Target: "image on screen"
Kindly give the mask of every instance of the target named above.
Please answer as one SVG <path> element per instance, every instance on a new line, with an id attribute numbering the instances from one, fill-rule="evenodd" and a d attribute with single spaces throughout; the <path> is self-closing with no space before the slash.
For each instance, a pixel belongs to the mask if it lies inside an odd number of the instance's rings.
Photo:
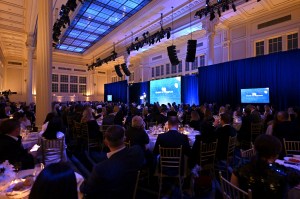
<path id="1" fill-rule="evenodd" d="M 157 80 L 154 80 L 150 81 L 150 103 L 153 104 L 153 103 L 158 102 L 161 104 L 173 103 L 174 102 L 178 104 L 181 103 L 181 77 L 175 77 L 173 78 L 169 78 Z"/>
<path id="2" fill-rule="evenodd" d="M 269 103 L 269 88 L 250 88 L 248 89 L 241 89 L 241 103 Z"/>
<path id="3" fill-rule="evenodd" d="M 112 95 L 107 95 L 107 101 L 112 101 Z"/>

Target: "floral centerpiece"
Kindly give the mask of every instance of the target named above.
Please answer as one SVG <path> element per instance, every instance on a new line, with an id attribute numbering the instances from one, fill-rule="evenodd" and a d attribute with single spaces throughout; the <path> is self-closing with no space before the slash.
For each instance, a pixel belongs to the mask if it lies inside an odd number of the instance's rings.
<path id="1" fill-rule="evenodd" d="M 0 191 L 1 191 L 5 190 L 12 180 L 14 180 L 16 175 L 15 174 L 13 165 L 11 165 L 7 160 L 1 164 L 0 165 Z"/>

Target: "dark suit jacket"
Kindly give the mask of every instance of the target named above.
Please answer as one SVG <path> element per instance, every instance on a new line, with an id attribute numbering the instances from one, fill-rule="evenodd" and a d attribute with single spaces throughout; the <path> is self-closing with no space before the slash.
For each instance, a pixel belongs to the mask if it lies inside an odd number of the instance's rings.
<path id="1" fill-rule="evenodd" d="M 287 140 L 300 140 L 300 130 L 293 122 L 289 121 L 283 121 L 285 122 L 280 122 L 275 124 L 273 128 L 273 135 L 277 137 L 282 141 L 284 137 Z"/>
<path id="2" fill-rule="evenodd" d="M 252 111 L 250 115 L 251 121 L 253 123 L 257 123 L 261 122 L 261 119 L 260 112 L 256 111 L 258 110 L 253 110 L 255 111 Z"/>
<path id="3" fill-rule="evenodd" d="M 110 115 L 107 115 L 103 117 L 103 121 L 102 124 L 105 125 L 113 125 L 114 124 L 114 120 L 115 116 L 112 114 L 108 114 Z"/>
<path id="4" fill-rule="evenodd" d="M 83 193 L 88 197 L 86 198 L 121 199 L 119 198 L 131 199 L 132 197 L 134 186 L 135 184 L 137 171 L 141 168 L 144 160 L 144 155 L 142 149 L 138 146 L 133 146 L 129 148 L 126 148 L 114 154 L 109 158 L 98 164 L 94 167 L 92 172 L 88 179 L 81 185 L 80 190 Z"/>
<path id="5" fill-rule="evenodd" d="M 18 162 L 21 162 L 21 169 L 29 169 L 34 168 L 34 160 L 32 155 L 28 154 L 27 150 L 24 149 L 21 143 L 21 138 L 20 136 L 18 141 L 14 140 L 12 137 L 5 135 L 0 135 L 0 163 L 8 159 L 11 164 L 14 164 Z"/>
<path id="6" fill-rule="evenodd" d="M 230 125 L 226 125 L 226 126 L 218 128 L 216 131 L 216 137 L 218 140 L 217 148 L 216 153 L 216 159 L 219 160 L 225 160 L 227 159 L 228 143 L 229 137 L 233 137 L 237 134 L 235 129 L 231 126 Z"/>
<path id="7" fill-rule="evenodd" d="M 125 131 L 126 140 L 129 141 L 131 146 L 136 145 L 140 145 L 142 149 L 145 149 L 145 145 L 149 143 L 149 139 L 148 135 L 145 131 L 144 129 L 139 128 L 129 127 L 129 129 Z"/>
<path id="8" fill-rule="evenodd" d="M 175 130 L 171 130 L 167 132 L 159 135 L 158 135 L 153 152 L 155 155 L 159 154 L 159 144 L 161 147 L 172 148 L 179 148 L 182 144 L 182 153 L 187 156 L 189 157 L 191 152 L 191 148 L 190 147 L 188 138 L 186 135 L 182 134 Z"/>

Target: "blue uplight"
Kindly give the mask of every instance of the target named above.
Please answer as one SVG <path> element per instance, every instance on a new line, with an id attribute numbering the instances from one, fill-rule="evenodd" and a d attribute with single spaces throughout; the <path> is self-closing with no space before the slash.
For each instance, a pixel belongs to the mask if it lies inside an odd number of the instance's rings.
<path id="1" fill-rule="evenodd" d="M 69 51 L 79 53 L 83 53 L 92 46 L 99 41 L 117 27 L 148 4 L 152 0 L 86 0 L 79 10 L 77 14 L 71 24 L 65 32 L 63 36 L 60 40 L 60 44 L 56 46 L 57 49 Z"/>

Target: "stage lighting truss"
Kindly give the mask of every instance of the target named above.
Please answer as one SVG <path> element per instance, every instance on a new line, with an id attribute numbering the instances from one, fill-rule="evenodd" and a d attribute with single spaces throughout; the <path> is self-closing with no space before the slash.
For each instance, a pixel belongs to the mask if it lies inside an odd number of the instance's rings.
<path id="1" fill-rule="evenodd" d="M 206 3 L 205 7 L 200 10 L 196 11 L 194 17 L 197 18 L 201 19 L 203 16 L 207 16 L 209 14 L 211 22 L 213 19 L 214 21 L 215 15 L 216 12 L 220 18 L 221 16 L 221 11 L 224 12 L 230 9 L 230 6 L 228 5 L 231 5 L 231 7 L 234 11 L 235 12 L 237 11 L 236 7 L 235 0 L 217 0 L 217 2 L 213 4 L 209 1 L 211 0 L 206 0 Z"/>
<path id="2" fill-rule="evenodd" d="M 106 63 L 107 65 L 108 63 L 108 62 L 112 61 L 116 61 L 115 60 L 117 57 L 117 53 L 114 51 L 111 52 L 113 53 L 109 56 L 103 59 L 97 58 L 96 61 L 89 65 L 90 64 L 86 64 L 86 65 L 88 69 L 88 71 L 90 70 L 94 70 L 94 68 L 102 66 L 102 64 Z"/>

